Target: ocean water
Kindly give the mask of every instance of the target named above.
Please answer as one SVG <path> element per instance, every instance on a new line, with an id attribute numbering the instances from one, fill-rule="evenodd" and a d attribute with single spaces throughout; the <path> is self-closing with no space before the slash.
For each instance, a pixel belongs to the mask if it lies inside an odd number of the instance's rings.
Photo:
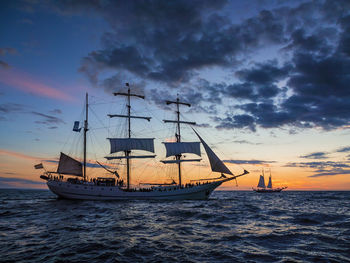
<path id="1" fill-rule="evenodd" d="M 76 201 L 57 199 L 50 191 L 40 190 L 0 190 L 0 262 L 350 262 L 350 192 L 304 192 L 288 191 L 271 194 L 263 194 L 247 191 L 215 191 L 208 201 L 115 201 L 111 202 L 93 201 Z"/>

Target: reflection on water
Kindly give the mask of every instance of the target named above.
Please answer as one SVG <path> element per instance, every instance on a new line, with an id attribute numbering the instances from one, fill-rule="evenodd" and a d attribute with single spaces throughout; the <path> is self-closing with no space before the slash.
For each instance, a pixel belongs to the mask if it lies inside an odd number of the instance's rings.
<path id="1" fill-rule="evenodd" d="M 144 261 L 169 262 L 296 262 L 348 262 L 350 253 L 350 192 L 293 192 L 289 191 L 271 194 L 260 194 L 253 192 L 214 192 L 209 201 L 115 201 L 111 202 L 91 201 L 74 201 L 58 199 L 48 191 L 20 190 L 0 190 L 0 248 L 1 260 L 12 262 L 132 262 Z"/>

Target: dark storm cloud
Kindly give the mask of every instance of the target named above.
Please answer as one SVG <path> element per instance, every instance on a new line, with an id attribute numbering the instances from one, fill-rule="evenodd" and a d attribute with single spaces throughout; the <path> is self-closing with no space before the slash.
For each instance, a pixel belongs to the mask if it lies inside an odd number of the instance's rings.
<path id="1" fill-rule="evenodd" d="M 260 94 L 253 93 L 252 85 L 248 82 L 241 84 L 239 89 L 234 89 L 233 96 L 242 97 L 238 94 L 244 94 L 241 90 L 245 91 L 246 98 L 257 101 L 254 103 L 248 103 L 238 107 L 255 118 L 253 123 L 249 123 L 249 127 L 258 125 L 267 128 L 280 127 L 284 125 L 290 125 L 303 128 L 319 127 L 328 130 L 349 124 L 350 100 L 350 90 L 348 86 L 350 82 L 350 58 L 339 54 L 333 54 L 327 57 L 318 57 L 304 51 L 301 53 L 295 54 L 293 60 L 294 66 L 290 73 L 287 85 L 294 94 L 282 101 L 279 105 L 274 102 L 267 102 L 262 100 L 278 96 L 278 89 L 262 89 Z M 264 81 L 264 79 L 260 79 L 257 81 Z"/>
<path id="2" fill-rule="evenodd" d="M 157 105 L 161 108 L 165 110 L 171 110 L 172 108 L 168 105 L 165 102 L 166 99 L 164 98 L 168 98 L 168 100 L 172 100 L 177 98 L 173 98 L 172 94 L 166 89 L 152 89 L 148 92 L 148 96 L 147 97 L 151 100 Z"/>
<path id="3" fill-rule="evenodd" d="M 343 147 L 336 150 L 336 152 L 350 152 L 350 146 L 345 146 L 347 147 Z"/>
<path id="4" fill-rule="evenodd" d="M 303 129 L 317 127 L 327 130 L 333 129 L 349 124 L 350 100 L 350 90 L 347 85 L 350 81 L 350 1 L 313 1 L 293 4 L 286 2 L 274 7 L 270 5 L 269 10 L 252 11 L 248 18 L 233 22 L 230 17 L 235 10 L 229 11 L 233 2 L 219 1 L 163 1 L 159 0 L 139 1 L 99 1 L 63 1 L 55 2 L 54 8 L 64 14 L 76 14 L 89 13 L 103 17 L 111 26 L 102 38 L 102 47 L 87 54 L 83 59 L 80 69 L 94 85 L 104 87 L 109 91 L 122 84 L 124 79 L 142 79 L 142 85 L 161 83 L 158 88 L 153 88 L 151 97 L 157 104 L 161 105 L 159 94 L 167 93 L 166 88 L 182 87 L 194 83 L 202 69 L 217 68 L 235 73 L 238 81 L 225 79 L 226 83 L 212 83 L 207 79 L 202 78 L 195 86 L 184 95 L 184 99 L 192 100 L 197 109 L 202 111 L 222 102 L 225 97 L 240 101 L 237 111 L 232 110 L 223 115 L 218 115 L 217 108 L 212 113 L 216 127 L 221 129 L 244 128 L 256 131 L 257 127 L 270 128 L 289 126 Z M 260 48 L 275 46 L 280 52 L 280 62 L 267 57 L 264 62 L 254 63 L 254 56 Z M 104 70 L 115 72 L 113 76 L 102 78 Z M 280 81 L 287 84 L 281 88 Z"/>
<path id="5" fill-rule="evenodd" d="M 223 93 L 231 97 L 241 99 L 245 99 L 254 100 L 258 98 L 258 93 L 257 95 L 255 91 L 253 85 L 249 83 L 243 83 L 241 84 L 232 84 L 225 87 L 226 88 L 222 90 L 222 94 Z"/>
<path id="6" fill-rule="evenodd" d="M 110 68 L 131 73 L 139 77 L 167 82 L 188 80 L 193 74 L 191 69 L 211 64 L 221 63 L 222 56 L 217 56 L 219 50 L 225 48 L 217 44 L 217 51 L 212 48 L 213 43 L 209 36 L 223 24 L 221 17 L 215 16 L 208 18 L 211 29 L 203 24 L 202 12 L 215 9 L 222 6 L 222 1 L 177 1 L 135 1 L 115 3 L 111 2 L 102 6 L 101 2 L 95 1 L 95 9 L 103 15 L 115 31 L 104 35 L 103 40 L 105 48 L 91 53 L 84 60 L 81 70 L 87 73 L 91 79 L 96 78 L 96 69 Z M 221 36 L 220 42 L 226 42 L 225 37 Z"/>
<path id="7" fill-rule="evenodd" d="M 331 170 L 325 170 L 314 174 L 310 176 L 307 177 L 316 177 L 331 176 L 342 175 L 346 174 L 350 174 L 350 170 L 338 169 L 335 169 Z"/>
<path id="8" fill-rule="evenodd" d="M 263 42 L 280 43 L 283 36 L 283 29 L 278 18 L 271 11 L 263 10 L 255 17 L 245 20 L 242 24 L 236 25 L 231 22 L 229 18 L 221 13 L 225 7 L 226 1 L 145 1 L 111 2 L 96 1 L 92 2 L 65 1 L 57 5 L 62 10 L 94 10 L 108 21 L 113 30 L 105 34 L 102 40 L 105 48 L 90 53 L 83 61 L 81 71 L 86 73 L 92 81 L 96 84 L 98 80 L 99 71 L 105 69 L 115 69 L 116 71 L 127 72 L 144 79 L 160 81 L 172 86 L 178 81 L 185 83 L 196 75 L 195 71 L 210 66 L 226 66 L 236 63 L 236 57 L 243 51 L 259 47 Z"/>
<path id="9" fill-rule="evenodd" d="M 289 44 L 287 46 L 292 55 L 290 62 L 279 68 L 271 63 L 266 62 L 264 66 L 258 64 L 250 69 L 245 69 L 235 72 L 243 83 L 231 85 L 231 96 L 255 101 L 238 107 L 251 117 L 249 122 L 237 123 L 233 113 L 227 114 L 227 118 L 216 119 L 220 122 L 217 127 L 224 128 L 243 127 L 255 130 L 257 126 L 268 128 L 280 127 L 286 125 L 304 128 L 320 127 L 327 130 L 349 124 L 350 100 L 350 90 L 348 86 L 350 79 L 350 58 L 345 44 L 350 38 L 350 20 L 347 16 L 339 19 L 336 15 L 326 17 L 323 24 L 314 24 L 317 30 L 311 31 L 300 29 L 298 23 L 290 24 Z M 287 87 L 292 95 L 282 100 L 278 103 L 262 101 L 268 98 L 277 98 L 279 91 L 275 83 L 287 78 Z M 302 7 L 308 10 L 311 7 L 301 5 L 299 11 L 295 8 L 295 12 L 301 12 Z M 340 27 L 331 24 L 340 22 Z M 306 17 L 298 17 L 302 21 Z M 338 13 L 343 15 L 343 9 Z M 256 92 L 260 87 L 260 93 Z M 317 19 L 312 19 L 317 23 Z"/>
<path id="10" fill-rule="evenodd" d="M 205 105 L 203 106 L 199 105 L 195 105 L 192 109 L 191 107 L 191 111 L 196 112 L 204 113 L 202 112 L 212 115 L 217 115 L 218 111 L 217 110 L 217 106 L 213 104 L 208 104 L 210 105 Z"/>
<path id="11" fill-rule="evenodd" d="M 167 100 L 172 101 L 176 101 L 177 98 L 179 98 L 180 102 L 188 103 L 191 105 L 190 107 L 182 105 L 180 107 L 184 110 L 199 112 L 206 112 L 211 113 L 215 112 L 215 106 L 213 105 L 208 106 L 204 105 L 200 105 L 200 102 L 203 101 L 203 94 L 197 90 L 192 88 L 184 88 L 180 94 L 175 95 L 171 93 L 169 89 L 151 89 L 146 93 L 147 99 L 150 99 L 154 103 L 165 110 L 169 110 L 173 111 L 175 109 L 173 105 L 168 105 L 164 102 Z"/>
<path id="12" fill-rule="evenodd" d="M 215 127 L 219 129 L 224 129 L 243 128 L 247 128 L 251 130 L 251 131 L 255 131 L 256 130 L 255 121 L 254 117 L 250 115 L 244 114 L 240 115 L 236 115 L 232 116 L 227 115 L 227 117 L 225 118 L 216 117 L 212 119 L 216 122 L 220 124 Z"/>
<path id="13" fill-rule="evenodd" d="M 318 161 L 316 162 L 295 162 L 286 164 L 285 167 L 292 167 L 311 168 L 316 169 L 335 168 L 350 168 L 350 165 L 346 163 L 341 162 L 327 161 Z"/>
<path id="14" fill-rule="evenodd" d="M 295 66 L 294 73 L 289 79 L 288 84 L 292 89 L 295 94 L 282 103 L 282 107 L 289 115 L 293 117 L 293 122 L 297 124 L 305 123 L 311 126 L 317 126 L 326 129 L 330 129 L 348 124 L 349 118 L 347 113 L 350 109 L 350 90 L 347 83 L 350 81 L 350 58 L 337 55 L 333 55 L 327 58 L 321 58 L 308 54 L 299 54 L 294 57 Z"/>
<path id="15" fill-rule="evenodd" d="M 256 64 L 253 68 L 241 70 L 236 72 L 236 75 L 243 81 L 257 85 L 270 85 L 275 82 L 286 77 L 291 69 L 291 65 L 285 65 L 281 67 L 278 66 L 277 60 L 267 61 L 268 62 Z"/>
<path id="16" fill-rule="evenodd" d="M 313 153 L 301 156 L 300 157 L 300 158 L 311 159 L 326 159 L 328 158 L 327 154 L 329 153 L 323 152 L 315 152 Z"/>
<path id="17" fill-rule="evenodd" d="M 277 61 L 274 60 L 263 63 L 260 63 L 249 69 L 244 69 L 236 72 L 236 76 L 243 82 L 239 84 L 235 84 L 229 85 L 223 90 L 223 94 L 236 98 L 248 99 L 253 101 L 267 99 L 275 97 L 282 91 L 277 87 L 276 83 L 280 80 L 285 79 L 291 69 L 291 65 L 285 65 L 281 67 L 277 66 Z"/>
<path id="18" fill-rule="evenodd" d="M 210 83 L 210 82 L 206 80 L 201 78 L 202 79 L 199 79 L 194 88 L 200 91 L 201 91 L 203 100 L 212 104 L 213 105 L 222 103 L 221 95 L 224 91 L 226 89 L 227 85 L 226 83 Z"/>
<path id="19" fill-rule="evenodd" d="M 237 107 L 237 108 L 246 112 L 247 114 L 234 115 L 234 113 L 230 113 L 226 113 L 227 118 L 220 120 L 221 124 L 216 127 L 220 128 L 247 128 L 251 130 L 251 131 L 255 131 L 257 125 L 266 128 L 270 128 L 289 123 L 292 116 L 288 115 L 287 113 L 277 109 L 277 106 L 270 101 L 259 103 L 247 103 Z M 229 116 L 232 114 L 232 117 Z"/>

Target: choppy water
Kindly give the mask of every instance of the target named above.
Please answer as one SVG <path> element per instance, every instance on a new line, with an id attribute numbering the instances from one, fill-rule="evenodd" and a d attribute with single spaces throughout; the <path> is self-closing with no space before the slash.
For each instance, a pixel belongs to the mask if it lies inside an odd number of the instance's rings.
<path id="1" fill-rule="evenodd" d="M 0 262 L 350 262 L 350 192 L 295 192 L 289 191 L 272 194 L 260 194 L 252 192 L 214 192 L 209 201 L 125 201 L 121 202 L 81 201 L 58 200 L 49 191 L 37 190 L 0 190 Z"/>

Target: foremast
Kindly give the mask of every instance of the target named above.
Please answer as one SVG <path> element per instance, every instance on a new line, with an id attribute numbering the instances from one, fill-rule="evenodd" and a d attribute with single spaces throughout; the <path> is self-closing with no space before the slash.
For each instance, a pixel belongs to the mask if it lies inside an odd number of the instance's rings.
<path id="1" fill-rule="evenodd" d="M 154 145 L 153 138 L 131 138 L 131 118 L 144 119 L 150 121 L 151 117 L 137 116 L 131 116 L 131 97 L 145 99 L 144 96 L 132 93 L 130 89 L 129 83 L 125 84 L 128 89 L 127 93 L 120 92 L 112 93 L 116 96 L 127 96 L 127 115 L 111 114 L 107 115 L 111 118 L 117 117 L 122 118 L 128 118 L 128 128 L 127 132 L 128 134 L 128 138 L 109 138 L 111 146 L 111 154 L 118 152 L 124 152 L 124 156 L 109 156 L 104 158 L 109 160 L 116 159 L 126 159 L 127 173 L 127 189 L 130 189 L 131 166 L 130 159 L 135 158 L 154 158 L 156 155 L 150 155 L 132 156 L 131 153 L 132 150 L 143 150 L 151 152 L 154 152 Z"/>
<path id="2" fill-rule="evenodd" d="M 200 146 L 199 142 L 195 142 L 183 143 L 181 141 L 181 133 L 180 124 L 196 125 L 196 123 L 194 122 L 180 121 L 180 105 L 191 107 L 191 104 L 184 102 L 180 101 L 179 97 L 177 97 L 176 101 L 166 101 L 166 105 L 172 104 L 176 104 L 176 112 L 177 120 L 162 120 L 166 123 L 176 123 L 176 131 L 175 135 L 176 139 L 176 143 L 164 143 L 166 147 L 167 151 L 167 156 L 175 156 L 175 161 L 161 161 L 164 163 L 176 163 L 178 167 L 178 183 L 180 187 L 182 185 L 181 162 L 188 161 L 199 161 L 202 159 L 192 159 L 188 160 L 184 159 L 181 159 L 183 153 L 187 152 L 196 154 L 200 156 Z"/>

